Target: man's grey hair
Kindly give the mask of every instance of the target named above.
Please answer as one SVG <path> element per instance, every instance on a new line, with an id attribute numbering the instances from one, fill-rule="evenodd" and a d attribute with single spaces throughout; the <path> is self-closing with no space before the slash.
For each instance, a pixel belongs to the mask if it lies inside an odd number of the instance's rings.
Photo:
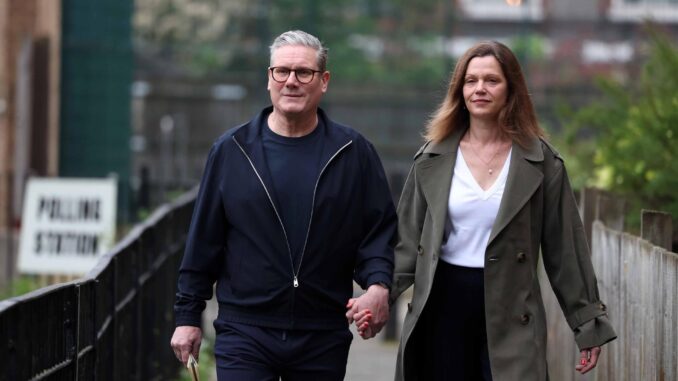
<path id="1" fill-rule="evenodd" d="M 324 71 L 326 70 L 328 55 L 328 48 L 324 47 L 318 38 L 310 34 L 300 30 L 295 30 L 291 31 L 288 31 L 278 36 L 270 46 L 270 50 L 271 62 L 274 51 L 285 46 L 302 46 L 309 47 L 315 50 L 316 52 L 317 63 L 320 71 Z"/>

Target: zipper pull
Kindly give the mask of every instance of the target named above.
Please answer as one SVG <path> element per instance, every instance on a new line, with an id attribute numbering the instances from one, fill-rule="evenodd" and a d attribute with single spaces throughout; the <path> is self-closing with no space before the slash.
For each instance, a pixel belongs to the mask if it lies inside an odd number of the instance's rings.
<path id="1" fill-rule="evenodd" d="M 293 284 L 294 288 L 297 288 L 299 286 L 299 282 L 298 281 L 297 276 L 294 276 Z"/>

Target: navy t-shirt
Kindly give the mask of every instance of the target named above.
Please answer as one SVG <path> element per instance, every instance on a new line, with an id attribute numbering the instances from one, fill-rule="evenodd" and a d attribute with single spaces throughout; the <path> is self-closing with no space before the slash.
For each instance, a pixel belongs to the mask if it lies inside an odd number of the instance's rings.
<path id="1" fill-rule="evenodd" d="M 287 137 L 279 135 L 272 131 L 267 123 L 263 131 L 263 143 L 265 159 L 273 182 L 273 198 L 284 225 L 294 260 L 294 268 L 297 269 L 309 225 L 314 190 L 319 174 L 321 164 L 320 162 L 323 148 L 321 136 L 326 128 L 320 120 L 317 127 L 310 134 L 300 137 Z"/>

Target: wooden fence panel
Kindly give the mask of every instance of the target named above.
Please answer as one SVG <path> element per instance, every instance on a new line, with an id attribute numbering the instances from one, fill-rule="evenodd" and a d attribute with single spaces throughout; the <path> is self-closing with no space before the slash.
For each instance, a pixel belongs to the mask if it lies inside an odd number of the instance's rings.
<path id="1" fill-rule="evenodd" d="M 678 304 L 675 299 L 678 294 L 678 255 L 667 251 L 645 240 L 607 228 L 599 221 L 593 224 L 592 248 L 594 264 L 597 273 L 601 299 L 609 304 L 608 312 L 619 337 L 604 348 L 604 360 L 598 366 L 596 380 L 602 381 L 611 380 L 617 381 L 656 380 L 661 381 L 676 380 L 678 375 Z"/>
<path id="2" fill-rule="evenodd" d="M 625 368 L 622 376 L 622 380 L 630 381 L 641 380 L 641 362 L 642 340 L 641 333 L 638 329 L 642 324 L 641 308 L 642 302 L 640 290 L 641 281 L 640 262 L 641 257 L 637 254 L 639 250 L 638 241 L 632 238 L 623 234 L 622 239 L 621 252 L 623 264 L 623 270 L 622 274 L 624 281 L 622 284 L 621 295 L 623 323 L 620 327 L 620 344 L 623 348 L 623 352 L 622 363 Z"/>
<path id="3" fill-rule="evenodd" d="M 656 341 L 656 326 L 658 311 L 658 305 L 656 301 L 657 279 L 656 275 L 658 267 L 657 263 L 657 258 L 654 254 L 652 245 L 645 241 L 639 241 L 640 272 L 640 299 L 638 305 L 641 318 L 641 326 L 636 328 L 640 330 L 641 334 L 641 378 L 638 380 L 656 380 L 656 369 L 657 359 L 656 352 L 657 348 Z M 634 236 L 632 239 L 638 240 Z"/>
<path id="4" fill-rule="evenodd" d="M 597 277 L 601 300 L 608 305 L 608 315 L 613 325 L 619 332 L 620 305 L 620 259 L 621 233 L 611 230 L 605 231 L 603 225 L 598 221 L 593 224 L 592 252 L 597 254 L 591 256 Z M 617 369 L 620 363 L 620 353 L 618 341 L 614 341 L 603 348 L 601 362 L 596 370 L 598 380 L 619 380 Z M 597 253 L 609 253 L 613 255 L 602 255 Z"/>
<path id="5" fill-rule="evenodd" d="M 577 350 L 572 331 L 566 321 L 556 297 L 550 286 L 543 264 L 539 264 L 539 279 L 542 296 L 546 314 L 547 330 L 547 362 L 550 379 L 562 381 L 574 381 L 575 372 L 574 369 L 577 359 Z"/>
<path id="6" fill-rule="evenodd" d="M 625 222 L 626 202 L 624 199 L 617 197 L 609 192 L 603 191 L 599 191 L 596 201 L 595 212 L 595 219 L 602 222 L 606 227 L 619 231 L 623 231 Z"/>
<path id="7" fill-rule="evenodd" d="M 670 214 L 665 212 L 649 210 L 641 210 L 641 238 L 645 239 L 653 244 L 665 249 L 670 250 L 672 246 L 672 219 Z"/>
<path id="8" fill-rule="evenodd" d="M 661 274 L 661 303 L 663 312 L 660 316 L 663 329 L 659 332 L 661 353 L 659 371 L 659 381 L 678 380 L 678 304 L 677 300 L 678 296 L 678 255 L 669 252 L 663 251 L 660 264 Z"/>
<path id="9" fill-rule="evenodd" d="M 601 300 L 607 304 L 609 318 L 619 338 L 604 347 L 597 367 L 594 372 L 596 381 L 635 381 L 642 380 L 671 381 L 678 380 L 678 255 L 665 250 L 670 247 L 672 228 L 671 217 L 668 213 L 642 210 L 642 238 L 623 233 L 625 202 L 610 193 L 594 189 L 585 189 L 581 194 L 580 210 L 591 246 L 592 260 L 597 277 Z M 540 283 L 547 315 L 549 372 L 552 380 L 563 381 L 582 380 L 587 378 L 576 375 L 573 369 L 573 356 L 579 356 L 573 344 L 572 337 L 543 271 L 540 267 Z"/>

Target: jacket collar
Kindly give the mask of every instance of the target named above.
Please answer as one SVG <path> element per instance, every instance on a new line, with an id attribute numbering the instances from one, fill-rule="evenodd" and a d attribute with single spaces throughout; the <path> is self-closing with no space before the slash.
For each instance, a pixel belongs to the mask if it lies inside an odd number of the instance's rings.
<path id="1" fill-rule="evenodd" d="M 267 118 L 273 110 L 272 105 L 265 108 L 250 121 L 237 130 L 233 135 L 240 145 L 241 144 L 248 154 L 257 151 L 256 146 L 261 146 L 263 129 L 266 128 Z M 325 127 L 324 136 L 325 144 L 330 141 L 330 151 L 337 152 L 331 148 L 337 147 L 337 149 L 350 141 L 351 137 L 344 130 L 331 120 L 321 108 L 317 108 L 319 123 L 324 123 Z"/>
<path id="2" fill-rule="evenodd" d="M 466 130 L 467 129 L 457 129 L 450 136 L 439 142 L 431 142 L 426 144 L 421 153 L 424 155 L 420 161 L 416 163 L 416 170 L 420 179 L 421 188 L 428 205 L 432 220 L 432 225 L 433 233 L 432 242 L 442 242 L 445 226 L 447 219 L 447 209 L 453 171 L 456 161 L 456 154 L 459 143 Z"/>
<path id="3" fill-rule="evenodd" d="M 270 173 L 266 164 L 263 145 L 263 128 L 267 128 L 267 119 L 269 115 L 273 110 L 272 106 L 263 109 L 263 110 L 249 122 L 237 129 L 233 134 L 233 138 L 252 162 L 267 189 L 272 189 L 272 179 Z M 329 160 L 336 153 L 344 146 L 352 142 L 352 140 L 345 127 L 339 125 L 328 118 L 326 114 L 322 109 L 318 108 L 318 113 L 319 123 L 324 123 L 323 146 L 321 157 L 321 169 Z"/>
<path id="4" fill-rule="evenodd" d="M 455 130 L 446 138 L 440 142 L 431 142 L 424 147 L 422 152 L 434 155 L 438 155 L 450 153 L 456 153 L 460 141 L 468 128 L 461 128 Z M 524 147 L 514 142 L 512 146 L 512 151 L 517 152 L 525 159 L 529 161 L 536 162 L 543 161 L 544 158 L 540 139 L 532 139 L 527 147 Z"/>
<path id="5" fill-rule="evenodd" d="M 421 152 L 426 155 L 416 164 L 417 172 L 421 174 L 420 179 L 421 187 L 428 204 L 433 224 L 435 242 L 442 242 L 447 214 L 447 208 L 453 172 L 456 161 L 456 154 L 461 139 L 466 131 L 466 127 L 456 130 L 441 142 L 431 142 L 425 145 Z M 488 247 L 499 234 L 523 207 L 538 188 L 542 181 L 543 175 L 540 165 L 544 158 L 540 140 L 535 138 L 531 140 L 527 147 L 523 147 L 515 142 L 512 145 L 512 151 L 508 177 L 501 203 L 488 243 Z"/>
<path id="6" fill-rule="evenodd" d="M 468 128 L 460 128 L 454 130 L 450 135 L 443 140 L 439 142 L 431 142 L 424 147 L 423 153 L 427 154 L 436 155 L 440 155 L 452 153 L 456 154 L 457 148 L 461 139 L 464 135 L 467 129 Z"/>

